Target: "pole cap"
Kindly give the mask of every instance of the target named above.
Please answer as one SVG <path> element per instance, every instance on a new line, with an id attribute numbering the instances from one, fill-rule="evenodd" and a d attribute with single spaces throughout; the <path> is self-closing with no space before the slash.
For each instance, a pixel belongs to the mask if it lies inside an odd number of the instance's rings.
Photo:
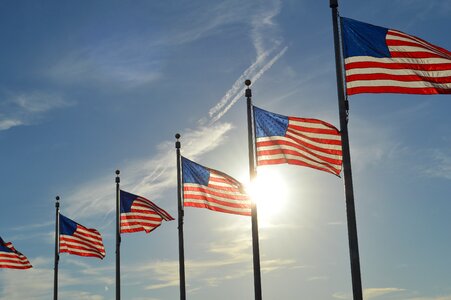
<path id="1" fill-rule="evenodd" d="M 337 8 L 338 6 L 338 0 L 330 0 L 330 8 Z"/>
<path id="2" fill-rule="evenodd" d="M 251 84 L 251 80 L 247 79 L 246 81 L 245 79 L 245 85 L 249 87 Z"/>
<path id="3" fill-rule="evenodd" d="M 178 133 L 176 133 L 175 136 L 175 137 L 177 140 L 182 136 Z"/>

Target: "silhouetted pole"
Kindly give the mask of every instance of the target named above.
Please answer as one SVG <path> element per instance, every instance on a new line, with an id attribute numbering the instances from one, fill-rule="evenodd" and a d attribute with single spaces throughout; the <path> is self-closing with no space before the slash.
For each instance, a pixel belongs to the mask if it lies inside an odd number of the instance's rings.
<path id="1" fill-rule="evenodd" d="M 257 209 L 256 202 L 252 200 L 251 209 L 252 234 L 253 256 L 254 287 L 255 300 L 262 300 L 261 278 L 260 265 L 259 244 L 258 227 Z M 257 173 L 256 169 L 255 156 L 255 130 L 253 117 L 252 94 L 251 90 L 249 87 L 251 84 L 251 80 L 246 80 L 244 84 L 248 87 L 245 91 L 245 96 L 247 99 L 247 109 L 248 131 L 248 142 L 249 162 L 250 182 L 252 183 L 256 177 Z"/>
<path id="2" fill-rule="evenodd" d="M 353 296 L 353 300 L 363 300 L 359 256 L 357 230 L 355 209 L 351 165 L 349 141 L 348 129 L 347 125 L 349 104 L 346 98 L 344 86 L 343 72 L 340 37 L 339 18 L 337 9 L 338 5 L 338 0 L 330 0 L 330 7 L 332 10 L 332 16 L 334 37 L 335 57 L 337 84 L 338 100 L 340 123 L 342 143 L 343 165 L 344 182 L 345 190 L 347 218 L 348 234 L 352 280 Z"/>
<path id="3" fill-rule="evenodd" d="M 178 227 L 179 249 L 179 269 L 180 291 L 180 300 L 186 300 L 185 273 L 184 250 L 183 222 L 184 212 L 183 206 L 182 191 L 181 156 L 180 152 L 181 144 L 179 140 L 180 134 L 177 133 L 175 136 L 176 140 L 175 146 L 176 150 L 176 154 L 177 158 L 176 157 L 177 169 L 177 181 L 178 187 L 177 191 L 178 199 Z"/>
<path id="4" fill-rule="evenodd" d="M 55 209 L 56 207 L 55 226 L 55 243 L 54 264 L 54 295 L 53 299 L 56 300 L 58 299 L 58 274 L 59 254 L 59 207 L 59 203 L 60 197 L 56 195 Z"/>
<path id="5" fill-rule="evenodd" d="M 121 299 L 120 276 L 120 246 L 121 242 L 120 229 L 120 179 L 119 175 L 121 171 L 117 170 L 115 171 L 116 175 L 115 181 L 116 183 L 116 300 L 120 300 Z"/>

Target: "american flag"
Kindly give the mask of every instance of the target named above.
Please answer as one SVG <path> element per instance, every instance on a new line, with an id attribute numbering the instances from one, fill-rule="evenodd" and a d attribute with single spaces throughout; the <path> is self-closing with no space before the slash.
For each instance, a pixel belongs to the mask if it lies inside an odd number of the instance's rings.
<path id="1" fill-rule="evenodd" d="M 100 233 L 95 229 L 87 228 L 60 214 L 60 252 L 63 252 L 75 255 L 91 257 L 96 257 L 102 259 L 105 257 L 105 250 Z"/>
<path id="2" fill-rule="evenodd" d="M 416 37 L 402 32 L 373 25 L 342 17 L 342 34 L 346 73 L 347 91 L 348 95 L 363 93 L 392 93 L 415 94 L 451 94 L 451 52 L 443 48 L 436 46 Z"/>
<path id="3" fill-rule="evenodd" d="M 0 236 L 0 268 L 23 269 L 27 269 L 32 268 L 32 266 L 26 257 L 21 253 L 14 248 L 11 242 L 5 242 Z"/>
<path id="4" fill-rule="evenodd" d="M 192 207 L 205 208 L 215 211 L 233 214 L 251 216 L 251 202 L 250 198 L 246 193 L 241 183 L 233 178 L 219 171 L 202 166 L 182 156 L 182 170 L 183 186 L 184 206 Z"/>
<path id="5" fill-rule="evenodd" d="M 289 117 L 269 112 L 254 106 L 254 117 L 256 136 L 257 166 L 289 163 L 291 164 L 309 167 L 339 175 L 342 167 L 342 157 L 341 136 L 339 130 L 332 125 L 320 120 L 305 118 Z"/>
<path id="6" fill-rule="evenodd" d="M 120 202 L 121 206 L 120 221 L 120 233 L 127 233 L 143 231 L 149 233 L 161 225 L 162 220 L 170 221 L 175 219 L 164 210 L 159 207 L 146 198 L 129 193 L 121 190 L 120 193 Z"/>

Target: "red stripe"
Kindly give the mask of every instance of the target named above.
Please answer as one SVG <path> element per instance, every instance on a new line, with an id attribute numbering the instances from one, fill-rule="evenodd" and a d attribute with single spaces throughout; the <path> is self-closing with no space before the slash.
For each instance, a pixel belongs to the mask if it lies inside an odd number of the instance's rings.
<path id="1" fill-rule="evenodd" d="M 347 70 L 357 69 L 374 68 L 397 69 L 406 69 L 415 70 L 430 71 L 434 71 L 451 70 L 451 63 L 427 64 L 419 64 L 421 63 L 415 64 L 404 63 L 392 62 L 387 63 L 385 62 L 380 62 L 366 61 L 364 62 L 350 62 L 346 63 L 345 68 Z"/>
<path id="2" fill-rule="evenodd" d="M 234 208 L 250 208 L 250 204 L 246 204 L 232 203 L 216 199 L 207 194 L 202 194 L 200 195 L 196 194 L 192 194 L 188 193 L 192 190 L 186 190 L 188 189 L 184 188 L 184 199 L 185 201 L 190 199 L 195 200 L 202 200 L 218 204 L 220 205 L 229 207 Z"/>
<path id="3" fill-rule="evenodd" d="M 272 165 L 288 163 L 288 164 L 304 166 L 312 168 L 330 173 L 334 174 L 338 176 L 341 172 L 332 168 L 324 168 L 313 165 L 311 165 L 305 162 L 291 159 L 272 159 L 270 160 L 263 160 L 258 162 L 260 166 L 265 165 Z"/>
<path id="4" fill-rule="evenodd" d="M 412 52 L 402 51 L 390 51 L 390 56 L 393 58 L 446 58 L 439 54 L 434 53 L 419 51 Z"/>
<path id="5" fill-rule="evenodd" d="M 133 215 L 125 215 L 121 214 L 121 221 L 124 220 L 133 220 L 137 219 L 153 221 L 160 221 L 163 219 L 160 216 L 156 217 L 141 216 Z"/>
<path id="6" fill-rule="evenodd" d="M 294 142 L 289 141 L 281 139 L 266 141 L 259 141 L 259 138 L 257 138 L 257 150 L 262 147 L 271 146 L 278 146 L 282 145 L 289 146 L 302 150 L 309 149 L 324 153 L 326 153 L 334 155 L 342 155 L 342 151 L 341 150 L 331 149 L 320 148 L 320 147 L 310 144 L 298 139 L 292 138 L 290 135 L 289 139 L 290 137 Z M 337 141 L 340 143 L 336 144 L 337 145 L 341 145 L 341 141 Z"/>
<path id="7" fill-rule="evenodd" d="M 187 207 L 206 208 L 214 211 L 226 213 L 236 214 L 240 215 L 249 216 L 251 215 L 251 212 L 240 212 L 229 210 L 213 206 L 211 206 L 207 204 L 202 204 L 189 202 L 185 202 L 184 206 Z"/>
<path id="8" fill-rule="evenodd" d="M 68 249 L 63 248 L 63 249 L 60 250 L 61 253 L 68 253 L 74 255 L 82 256 L 87 257 L 96 257 L 102 259 L 105 257 L 101 254 L 93 253 L 88 253 L 77 251 L 72 248 Z"/>
<path id="9" fill-rule="evenodd" d="M 214 190 L 210 190 L 203 186 L 199 187 L 184 186 L 184 190 L 187 191 L 196 191 L 200 192 L 214 196 L 229 199 L 233 201 L 234 200 L 247 200 L 248 196 L 245 194 L 235 195 L 225 194 Z"/>
<path id="10" fill-rule="evenodd" d="M 410 88 L 404 87 L 382 86 L 377 87 L 367 86 L 359 87 L 347 88 L 347 94 L 352 95 L 362 93 L 389 93 L 412 94 L 451 94 L 451 89 L 435 88 L 431 87 L 427 88 Z"/>
<path id="11" fill-rule="evenodd" d="M 389 30 L 389 35 L 391 35 L 406 38 L 416 41 L 420 43 L 424 44 L 424 46 L 430 47 L 430 48 L 443 53 L 447 56 L 451 56 L 451 52 L 443 48 L 432 44 L 422 39 L 415 36 L 412 36 L 399 31 L 393 30 Z M 390 38 L 390 36 L 387 36 L 387 42 Z"/>
<path id="12" fill-rule="evenodd" d="M 297 156 L 316 163 L 326 165 L 330 164 L 335 165 L 341 165 L 342 161 L 343 160 L 333 159 L 316 155 L 305 149 L 305 152 L 309 153 L 315 156 L 318 160 L 309 157 L 299 152 L 291 150 L 279 148 L 278 149 L 268 150 L 258 150 L 257 148 L 257 157 L 266 156 L 271 156 L 275 155 L 284 154 L 295 156 Z"/>
<path id="13" fill-rule="evenodd" d="M 28 269 L 33 267 L 30 265 L 17 266 L 5 265 L 0 264 L 0 268 L 18 269 Z"/>
<path id="14" fill-rule="evenodd" d="M 444 84 L 447 83 L 451 83 L 451 76 L 439 77 L 429 77 L 418 75 L 397 75 L 381 73 L 375 73 L 373 74 L 363 74 L 347 75 L 346 78 L 347 82 L 351 82 L 359 80 L 392 80 L 408 82 L 413 81 L 423 81 L 427 82 Z"/>

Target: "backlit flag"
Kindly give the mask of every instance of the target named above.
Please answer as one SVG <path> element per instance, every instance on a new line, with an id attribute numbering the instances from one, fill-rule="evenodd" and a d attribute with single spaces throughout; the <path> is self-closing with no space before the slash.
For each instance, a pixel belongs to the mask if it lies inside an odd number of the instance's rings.
<path id="1" fill-rule="evenodd" d="M 182 170 L 183 186 L 184 206 L 192 207 L 205 208 L 215 211 L 233 214 L 251 216 L 251 202 L 250 198 L 246 193 L 241 183 L 233 178 L 219 171 L 202 166 L 188 159 L 182 157 Z"/>
<path id="2" fill-rule="evenodd" d="M 32 266 L 26 257 L 21 253 L 14 248 L 11 242 L 5 242 L 0 236 L 0 268 L 21 269 L 27 269 L 32 268 Z"/>
<path id="3" fill-rule="evenodd" d="M 149 233 L 161 225 L 163 220 L 168 221 L 174 220 L 175 219 L 164 210 L 159 207 L 146 198 L 129 193 L 121 190 L 120 193 L 120 203 L 121 207 L 120 220 L 121 233 L 128 233 L 142 231 Z"/>
<path id="4" fill-rule="evenodd" d="M 105 250 L 100 233 L 94 229 L 87 228 L 60 214 L 60 252 L 64 252 L 75 255 L 91 257 L 96 257 L 102 259 L 105 257 Z"/>
<path id="5" fill-rule="evenodd" d="M 451 52 L 443 48 L 438 47 L 418 38 L 399 31 L 385 28 L 341 17 L 343 48 L 346 73 L 347 95 L 363 93 L 393 93 L 416 94 L 451 94 Z"/>
<path id="6" fill-rule="evenodd" d="M 342 167 L 342 157 L 341 136 L 339 130 L 332 125 L 320 120 L 305 118 L 289 117 L 269 112 L 254 106 L 254 118 L 256 133 L 257 166 L 265 165 L 284 164 L 284 163 L 309 167 L 339 175 Z"/>

